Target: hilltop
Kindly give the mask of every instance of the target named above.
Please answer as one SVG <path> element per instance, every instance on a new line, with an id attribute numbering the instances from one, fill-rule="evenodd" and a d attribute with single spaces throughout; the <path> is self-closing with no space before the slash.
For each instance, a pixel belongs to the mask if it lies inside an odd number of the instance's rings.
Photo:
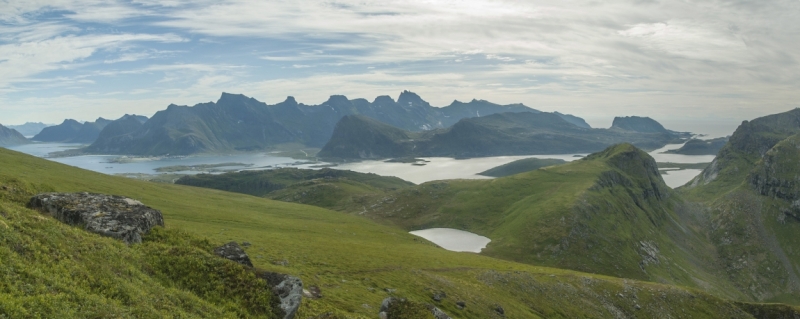
<path id="1" fill-rule="evenodd" d="M 473 118 L 465 118 L 448 128 L 422 132 L 411 132 L 361 116 L 346 116 L 337 125 L 330 140 L 318 154 L 319 157 L 335 159 L 356 159 L 435 156 L 456 157 L 475 157 L 509 155 L 559 154 L 597 152 L 615 143 L 628 142 L 643 148 L 654 149 L 673 141 L 685 138 L 687 134 L 668 131 L 658 132 L 646 132 L 626 130 L 618 126 L 611 129 L 594 129 L 577 126 L 552 113 L 501 113 Z"/>

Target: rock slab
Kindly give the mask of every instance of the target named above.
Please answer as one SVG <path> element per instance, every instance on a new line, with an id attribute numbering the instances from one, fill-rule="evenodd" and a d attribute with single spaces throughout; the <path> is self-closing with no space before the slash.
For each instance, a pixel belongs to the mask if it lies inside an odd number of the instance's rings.
<path id="1" fill-rule="evenodd" d="M 163 216 L 161 212 L 149 207 L 138 201 L 130 198 L 120 196 L 89 193 L 43 193 L 32 197 L 29 203 L 29 207 L 51 215 L 58 220 L 70 225 L 82 226 L 87 230 L 101 235 L 118 239 L 128 244 L 141 243 L 141 236 L 156 226 L 164 226 Z"/>

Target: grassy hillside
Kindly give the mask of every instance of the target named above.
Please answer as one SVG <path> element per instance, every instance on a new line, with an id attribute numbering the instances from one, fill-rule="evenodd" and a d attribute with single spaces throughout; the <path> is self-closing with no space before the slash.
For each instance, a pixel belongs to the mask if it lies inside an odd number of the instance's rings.
<path id="1" fill-rule="evenodd" d="M 208 241 L 178 230 L 157 228 L 146 236 L 141 245 L 128 246 L 116 240 L 95 235 L 78 228 L 68 226 L 24 207 L 30 197 L 37 192 L 53 190 L 51 186 L 32 184 L 3 174 L 0 178 L 0 282 L 0 318 L 112 318 L 207 317 L 234 318 L 254 316 L 272 318 L 274 300 L 265 288 L 266 282 L 237 264 L 211 255 L 212 244 Z"/>
<path id="2" fill-rule="evenodd" d="M 403 190 L 350 210 L 377 220 L 412 230 L 434 227 L 448 227 L 472 231 L 493 240 L 481 254 L 522 262 L 630 278 L 693 286 L 731 297 L 744 297 L 726 281 L 723 270 L 715 266 L 716 251 L 704 232 L 704 217 L 701 211 L 687 205 L 665 185 L 658 172 L 656 164 L 650 156 L 628 144 L 621 144 L 574 162 L 492 180 L 438 181 Z"/>
<path id="3" fill-rule="evenodd" d="M 219 273 L 214 271 L 195 272 L 188 266 L 204 259 L 209 247 L 233 240 L 253 243 L 247 250 L 257 267 L 296 275 L 302 278 L 306 286 L 319 286 L 324 297 L 316 300 L 305 299 L 297 318 L 307 318 L 325 314 L 327 318 L 374 318 L 382 299 L 391 293 L 419 303 L 430 302 L 457 318 L 497 318 L 496 307 L 501 304 L 508 318 L 585 318 L 630 317 L 755 318 L 752 314 L 735 304 L 696 290 L 514 263 L 468 253 L 448 252 L 396 228 L 378 225 L 365 219 L 313 207 L 273 201 L 251 196 L 183 186 L 150 183 L 89 172 L 6 150 L 0 150 L 0 190 L 0 236 L 4 244 L 0 246 L 0 274 L 5 280 L 0 281 L 0 317 L 158 317 L 174 315 L 185 317 L 225 317 L 224 310 L 236 317 L 249 315 L 235 312 L 250 309 L 253 316 L 267 308 L 247 307 L 247 298 L 234 298 L 222 288 L 208 287 L 217 280 L 200 280 L 194 276 Z M 167 230 L 154 232 L 142 245 L 127 246 L 63 225 L 20 206 L 27 196 L 36 191 L 84 191 L 126 195 L 163 211 Z M 758 308 L 790 314 L 798 309 L 758 304 Z M 438 303 L 431 301 L 432 292 L 445 291 L 448 297 Z M 467 308 L 457 309 L 455 301 L 466 301 Z"/>
<path id="4" fill-rule="evenodd" d="M 277 200 L 311 205 L 338 210 L 353 206 L 353 202 L 361 202 L 360 198 L 386 195 L 386 193 L 415 185 L 396 177 L 387 177 L 374 174 L 324 168 L 319 170 L 288 168 L 270 170 L 237 172 L 217 175 L 204 174 L 185 176 L 177 180 L 177 184 L 209 188 L 266 197 Z"/>
<path id="5" fill-rule="evenodd" d="M 566 163 L 566 161 L 558 159 L 548 159 L 528 158 L 519 160 L 492 168 L 477 174 L 480 175 L 495 177 L 502 177 L 530 171 L 545 167 Z"/>

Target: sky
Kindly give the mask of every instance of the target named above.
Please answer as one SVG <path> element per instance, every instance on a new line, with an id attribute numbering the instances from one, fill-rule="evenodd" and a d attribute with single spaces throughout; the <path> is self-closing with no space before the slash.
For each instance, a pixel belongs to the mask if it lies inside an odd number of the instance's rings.
<path id="1" fill-rule="evenodd" d="M 0 124 L 32 122 L 60 123 L 63 119 L 92 120 L 100 116 L 113 119 L 131 113 L 149 116 L 171 104 L 190 105 L 217 100 L 222 92 L 241 93 L 272 105 L 292 95 L 301 103 L 316 105 L 336 94 L 371 100 L 380 95 L 398 96 L 403 89 L 413 91 L 435 106 L 445 106 L 456 100 L 482 99 L 502 104 L 519 103 L 544 111 L 558 111 L 580 116 L 596 127 L 609 127 L 614 116 L 629 115 L 650 116 L 672 129 L 700 132 L 716 130 L 731 131 L 743 120 L 790 110 L 800 105 L 800 0 L 719 1 L 675 0 L 565 1 L 409 0 L 273 1 L 95 0 L 0 0 Z"/>

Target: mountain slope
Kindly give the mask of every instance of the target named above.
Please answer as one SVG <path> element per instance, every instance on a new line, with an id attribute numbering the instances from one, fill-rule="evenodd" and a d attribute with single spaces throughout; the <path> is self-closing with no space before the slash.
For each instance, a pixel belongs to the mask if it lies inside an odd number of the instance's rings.
<path id="1" fill-rule="evenodd" d="M 29 143 L 29 141 L 21 134 L 15 130 L 6 127 L 0 124 L 0 147 L 10 146 L 14 146 Z"/>
<path id="2" fill-rule="evenodd" d="M 82 124 L 72 119 L 68 119 L 58 125 L 44 128 L 41 132 L 35 135 L 31 140 L 43 142 L 80 143 L 91 143 L 96 140 L 99 135 L 101 130 L 112 121 L 101 118 L 93 122 L 86 122 Z"/>
<path id="3" fill-rule="evenodd" d="M 330 140 L 319 153 L 319 157 L 348 159 L 428 156 L 473 157 L 511 155 L 588 153 L 601 150 L 615 143 L 629 142 L 642 147 L 657 148 L 686 135 L 667 131 L 651 133 L 630 131 L 617 128 L 609 129 L 586 129 L 569 123 L 556 113 L 501 113 L 474 118 L 463 119 L 451 127 L 419 133 L 409 132 L 360 117 L 345 117 L 338 124 Z"/>
<path id="4" fill-rule="evenodd" d="M 395 177 L 381 176 L 374 174 L 324 168 L 319 170 L 288 168 L 282 168 L 260 171 L 245 171 L 215 175 L 211 174 L 188 175 L 176 180 L 176 184 L 210 188 L 266 197 L 277 200 L 311 205 L 333 209 L 337 209 L 351 206 L 361 198 L 365 197 L 385 195 L 392 191 L 413 186 L 414 184 Z"/>
<path id="5" fill-rule="evenodd" d="M 726 281 L 721 270 L 715 267 L 713 247 L 703 233 L 697 212 L 685 206 L 662 181 L 653 158 L 629 144 L 621 144 L 578 161 L 492 180 L 430 182 L 407 190 L 401 190 L 386 198 L 374 198 L 360 214 L 411 230 L 436 227 L 447 227 L 466 230 L 488 237 L 493 240 L 481 254 L 528 263 L 573 269 L 622 277 L 664 282 L 696 287 L 733 297 L 743 296 Z M 358 206 L 345 211 L 360 211 Z"/>
<path id="6" fill-rule="evenodd" d="M 692 155 L 716 155 L 723 146 L 728 142 L 728 138 L 716 138 L 709 140 L 691 139 L 678 149 L 665 151 L 665 153 L 675 154 Z"/>
<path id="7" fill-rule="evenodd" d="M 498 316 L 496 309 L 500 304 L 508 318 L 584 318 L 682 316 L 697 318 L 755 318 L 754 312 L 779 312 L 786 316 L 797 312 L 797 308 L 769 305 L 740 305 L 700 292 L 677 287 L 520 264 L 469 254 L 444 251 L 401 230 L 376 224 L 364 219 L 313 207 L 272 201 L 249 196 L 183 186 L 149 183 L 90 172 L 6 150 L 0 150 L 0 238 L 13 241 L 23 234 L 38 241 L 36 245 L 22 247 L 22 252 L 13 251 L 14 245 L 0 247 L 4 255 L 0 276 L 11 276 L 12 280 L 0 280 L 0 314 L 15 314 L 19 311 L 38 309 L 39 313 L 69 317 L 95 314 L 100 317 L 159 317 L 158 310 L 174 316 L 182 306 L 187 316 L 206 317 L 226 317 L 211 305 L 176 289 L 160 292 L 162 282 L 152 282 L 138 276 L 139 256 L 170 259 L 175 250 L 147 255 L 148 248 L 143 245 L 127 247 L 76 228 L 66 227 L 20 206 L 26 197 L 37 191 L 98 192 L 123 195 L 142 201 L 163 212 L 168 233 L 183 230 L 217 245 L 231 240 L 251 242 L 246 249 L 257 267 L 301 276 L 306 287 L 319 286 L 324 297 L 320 299 L 304 299 L 297 318 L 323 316 L 329 318 L 374 318 L 382 301 L 390 293 L 421 303 L 430 302 L 432 291 L 444 291 L 448 297 L 435 305 L 452 316 L 460 318 L 490 318 Z M 62 285 L 32 285 L 29 278 L 24 286 L 10 285 L 31 275 L 60 282 L 75 289 L 89 284 L 98 289 L 88 294 L 56 294 Z M 6 260 L 34 260 L 40 272 L 26 274 L 23 267 L 8 267 Z M 159 245 L 173 245 L 180 249 L 190 249 L 185 236 L 163 236 L 167 240 Z M 130 285 L 141 285 L 148 299 L 139 299 L 140 294 L 125 294 Z M 81 282 L 72 285 L 68 265 L 82 268 L 73 279 Z M 222 303 L 236 301 L 228 293 L 215 300 Z M 120 301 L 105 308 L 103 298 Z M 466 301 L 467 307 L 459 310 L 455 301 Z M 151 302 L 159 307 L 151 312 L 144 312 Z M 71 301 L 82 303 L 87 308 L 75 308 Z M 70 309 L 82 309 L 82 314 L 68 313 Z M 139 281 L 128 281 L 132 275 Z M 52 308 L 36 308 L 40 304 Z M 125 306 L 134 311 L 123 312 Z M 29 255 L 23 252 L 41 252 Z"/>
<path id="8" fill-rule="evenodd" d="M 711 226 L 710 237 L 718 248 L 721 264 L 728 270 L 729 280 L 755 300 L 786 301 L 795 302 L 800 291 L 800 252 L 795 251 L 798 244 L 796 233 L 800 232 L 800 225 L 796 218 L 797 184 L 800 137 L 800 108 L 790 111 L 743 122 L 737 129 L 709 167 L 701 174 L 680 190 L 683 196 L 707 208 Z"/>

